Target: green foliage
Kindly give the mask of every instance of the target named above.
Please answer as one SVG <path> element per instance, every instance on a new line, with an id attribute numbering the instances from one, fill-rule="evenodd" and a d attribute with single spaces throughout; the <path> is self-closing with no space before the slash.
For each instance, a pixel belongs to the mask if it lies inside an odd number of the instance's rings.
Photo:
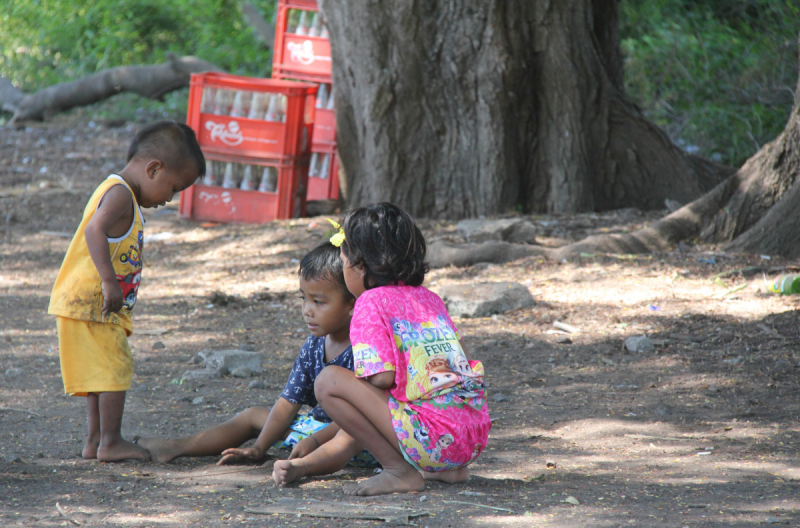
<path id="1" fill-rule="evenodd" d="M 234 73 L 258 76 L 267 76 L 271 66 L 269 53 L 243 21 L 239 0 L 106 0 L 102 2 L 85 2 L 81 0 L 5 0 L 0 19 L 0 73 L 25 91 L 32 91 L 51 84 L 76 79 L 104 68 L 124 65 L 157 63 L 165 60 L 167 53 L 198 56 Z M 267 19 L 271 18 L 275 3 L 270 0 L 253 1 Z"/>
<path id="2" fill-rule="evenodd" d="M 628 94 L 643 110 L 648 118 L 666 130 L 676 143 L 688 151 L 731 165 L 739 165 L 784 128 L 791 109 L 798 76 L 797 40 L 800 21 L 800 1 L 790 0 L 622 0 L 620 13 L 622 46 L 625 59 L 625 81 Z"/>

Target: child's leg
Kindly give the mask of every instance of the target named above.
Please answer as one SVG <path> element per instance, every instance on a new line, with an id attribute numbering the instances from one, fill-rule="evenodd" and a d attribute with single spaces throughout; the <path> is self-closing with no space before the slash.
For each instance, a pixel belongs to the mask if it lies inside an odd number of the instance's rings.
<path id="1" fill-rule="evenodd" d="M 468 482 L 470 476 L 468 466 L 458 468 L 434 472 L 420 471 L 420 473 L 425 480 L 431 480 L 449 483 L 451 484 Z"/>
<path id="2" fill-rule="evenodd" d="M 266 421 L 270 411 L 264 407 L 251 407 L 223 423 L 190 436 L 175 439 L 165 438 L 139 438 L 136 443 L 151 452 L 152 460 L 162 463 L 166 463 L 178 457 L 185 456 L 209 456 L 218 455 L 226 449 L 239 446 L 250 439 L 257 438 Z M 235 457 L 227 456 L 220 460 L 218 464 L 225 464 L 235 462 Z"/>
<path id="3" fill-rule="evenodd" d="M 401 453 L 391 420 L 386 391 L 378 388 L 366 381 L 356 378 L 353 372 L 341 367 L 329 366 L 322 370 L 315 383 L 315 391 L 317 398 L 334 422 L 355 439 L 358 444 L 365 446 L 382 465 L 384 471 L 378 475 L 359 483 L 344 486 L 343 491 L 350 495 L 375 495 L 399 492 L 421 491 L 425 488 L 424 480 L 418 471 L 407 462 Z"/>
<path id="4" fill-rule="evenodd" d="M 121 435 L 121 424 L 125 401 L 126 391 L 117 392 L 102 392 L 98 394 L 98 401 L 100 424 L 100 441 L 97 451 L 97 459 L 103 461 L 115 461 L 127 459 L 136 459 L 144 461 L 150 460 L 150 455 L 147 450 L 135 444 L 124 440 Z"/>
<path id="5" fill-rule="evenodd" d="M 88 422 L 88 436 L 82 451 L 83 458 L 88 459 L 93 459 L 97 458 L 97 452 L 101 434 L 100 427 L 99 402 L 99 398 L 97 393 L 89 393 L 87 396 Z"/>
<path id="6" fill-rule="evenodd" d="M 287 460 L 279 460 L 275 462 L 273 469 L 273 479 L 277 485 L 283 486 L 307 476 L 325 475 L 333 473 L 345 467 L 349 461 L 363 449 L 353 438 L 341 429 L 335 437 L 304 457 Z"/>

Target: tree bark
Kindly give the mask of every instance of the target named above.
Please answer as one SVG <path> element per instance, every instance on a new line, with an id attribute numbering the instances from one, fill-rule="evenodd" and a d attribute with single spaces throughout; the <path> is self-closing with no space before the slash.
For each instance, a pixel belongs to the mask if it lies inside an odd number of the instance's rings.
<path id="1" fill-rule="evenodd" d="M 735 173 L 708 193 L 649 227 L 629 235 L 593 237 L 548 253 L 551 258 L 573 258 L 584 252 L 620 252 L 639 253 L 666 249 L 679 241 L 697 236 L 706 242 L 726 244 L 725 251 L 780 256 L 791 258 L 800 257 L 800 184 L 797 180 L 800 173 L 800 79 L 798 79 L 793 108 L 784 131 L 773 141 L 765 145 Z"/>
<path id="2" fill-rule="evenodd" d="M 12 122 L 27 120 L 41 120 L 46 113 L 63 111 L 75 107 L 91 104 L 125 91 L 134 92 L 144 97 L 158 99 L 170 92 L 189 85 L 190 74 L 207 71 L 222 71 L 217 66 L 195 57 L 177 57 L 171 55 L 168 61 L 159 65 L 127 66 L 108 69 L 75 81 L 57 84 L 25 96 L 15 104 L 16 109 Z"/>
<path id="3" fill-rule="evenodd" d="M 624 96 L 617 21 L 619 0 L 489 0 L 482 2 L 387 0 L 356 0 L 337 2 L 319 1 L 331 34 L 339 151 L 347 176 L 348 200 L 355 205 L 384 200 L 395 202 L 417 216 L 455 218 L 502 213 L 516 208 L 529 212 L 564 213 L 625 207 L 662 208 L 666 197 L 686 204 L 710 189 L 733 170 L 688 155 L 676 147 L 663 132 L 652 126 Z"/>

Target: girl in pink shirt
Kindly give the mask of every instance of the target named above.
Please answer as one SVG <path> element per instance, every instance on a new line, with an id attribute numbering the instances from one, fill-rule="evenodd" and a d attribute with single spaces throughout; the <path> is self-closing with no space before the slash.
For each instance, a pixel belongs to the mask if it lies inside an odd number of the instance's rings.
<path id="1" fill-rule="evenodd" d="M 469 476 L 467 467 L 485 447 L 491 425 L 485 395 L 482 363 L 468 360 L 461 343 L 460 335 L 440 298 L 422 285 L 427 270 L 425 241 L 414 220 L 404 211 L 388 202 L 357 209 L 346 214 L 340 233 L 331 239 L 334 244 L 340 243 L 346 286 L 357 299 L 350 329 L 356 371 L 327 367 L 316 380 L 315 394 L 325 410 L 342 429 L 340 434 L 373 453 L 385 470 L 366 481 L 344 486 L 344 493 L 352 495 L 372 495 L 423 490 L 425 478 L 454 483 L 466 481 Z"/>

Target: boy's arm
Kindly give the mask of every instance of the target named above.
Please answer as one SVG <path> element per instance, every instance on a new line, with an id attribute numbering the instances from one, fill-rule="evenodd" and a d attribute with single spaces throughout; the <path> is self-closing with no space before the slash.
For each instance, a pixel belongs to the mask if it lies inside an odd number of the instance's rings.
<path id="1" fill-rule="evenodd" d="M 223 458 L 220 462 L 224 463 L 225 457 L 244 457 L 256 460 L 262 459 L 267 450 L 280 439 L 284 437 L 292 422 L 303 405 L 290 402 L 282 397 L 280 397 L 270 411 L 267 419 L 254 445 L 246 448 L 235 448 L 227 449 L 222 452 Z"/>
<path id="2" fill-rule="evenodd" d="M 312 434 L 303 439 L 296 444 L 290 454 L 289 459 L 302 458 L 315 450 L 323 444 L 331 440 L 340 430 L 339 426 L 332 422 L 319 431 Z"/>
<path id="3" fill-rule="evenodd" d="M 117 280 L 109 252 L 109 247 L 107 238 L 111 232 L 119 229 L 120 224 L 130 224 L 125 220 L 132 219 L 133 209 L 133 204 L 130 192 L 124 185 L 116 185 L 107 191 L 100 203 L 96 212 L 85 228 L 84 234 L 91 258 L 101 278 L 104 300 L 102 310 L 104 315 L 117 312 L 123 307 L 123 297 L 122 290 Z"/>

